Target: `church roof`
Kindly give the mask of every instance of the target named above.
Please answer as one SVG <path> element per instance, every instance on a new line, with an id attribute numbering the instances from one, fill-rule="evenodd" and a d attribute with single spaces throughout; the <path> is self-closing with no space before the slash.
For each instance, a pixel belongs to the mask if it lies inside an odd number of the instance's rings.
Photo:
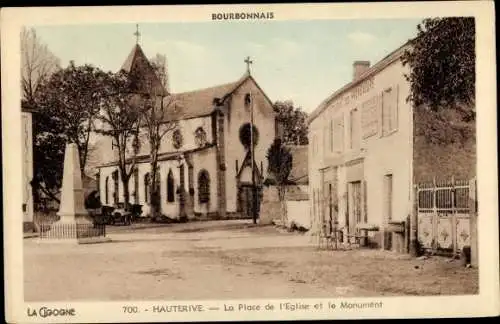
<path id="1" fill-rule="evenodd" d="M 179 120 L 210 115 L 214 110 L 215 108 L 214 99 L 221 99 L 221 102 L 227 98 L 245 82 L 248 80 L 252 80 L 270 104 L 272 105 L 271 101 L 251 75 L 246 72 L 239 80 L 229 83 L 187 92 L 172 94 L 172 98 L 175 103 L 175 112 L 169 114 L 171 119 Z"/>
<path id="2" fill-rule="evenodd" d="M 122 70 L 132 75 L 137 80 L 137 87 L 140 92 L 147 92 L 149 93 L 154 92 L 159 95 L 162 94 L 166 95 L 168 93 L 162 84 L 153 67 L 145 55 L 140 45 L 136 44 L 121 67 Z"/>
<path id="3" fill-rule="evenodd" d="M 173 99 L 179 108 L 177 114 L 175 114 L 175 119 L 186 119 L 201 116 L 208 115 L 213 112 L 215 107 L 214 103 L 214 99 L 218 98 L 222 100 L 229 96 L 233 92 L 250 77 L 247 73 L 241 78 L 235 82 L 228 83 L 207 88 L 181 93 L 173 94 Z"/>
<path id="4" fill-rule="evenodd" d="M 271 100 L 267 96 L 262 90 L 252 76 L 247 72 L 237 81 L 206 88 L 186 92 L 171 94 L 162 86 L 160 80 L 155 72 L 153 67 L 145 55 L 141 47 L 136 44 L 123 64 L 121 69 L 133 75 L 138 80 L 138 87 L 140 92 L 147 92 L 151 93 L 147 86 L 148 84 L 152 84 L 156 87 L 154 89 L 157 95 L 163 94 L 165 97 L 163 103 L 168 102 L 174 103 L 166 111 L 165 121 L 187 119 L 196 117 L 209 116 L 215 109 L 214 99 L 221 99 L 221 102 L 227 98 L 246 81 L 251 79 L 263 94 L 268 101 L 272 104 Z"/>

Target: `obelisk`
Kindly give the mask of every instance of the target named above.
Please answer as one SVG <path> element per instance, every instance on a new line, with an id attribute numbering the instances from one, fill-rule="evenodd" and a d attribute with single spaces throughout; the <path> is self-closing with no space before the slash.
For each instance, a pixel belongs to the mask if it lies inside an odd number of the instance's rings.
<path id="1" fill-rule="evenodd" d="M 48 237 L 50 241 L 73 243 L 78 243 L 81 232 L 88 231 L 87 227 L 92 226 L 92 222 L 86 218 L 88 214 L 84 205 L 84 194 L 81 176 L 78 148 L 75 143 L 66 144 L 63 172 L 63 181 L 61 191 L 60 207 L 57 215 L 61 217 L 58 221 L 53 223 L 48 233 Z"/>
<path id="2" fill-rule="evenodd" d="M 66 145 L 64 164 L 60 206 L 59 210 L 57 214 L 60 218 L 60 223 L 91 223 L 87 218 L 88 214 L 84 205 L 84 192 L 82 183 L 78 147 L 74 142 Z"/>

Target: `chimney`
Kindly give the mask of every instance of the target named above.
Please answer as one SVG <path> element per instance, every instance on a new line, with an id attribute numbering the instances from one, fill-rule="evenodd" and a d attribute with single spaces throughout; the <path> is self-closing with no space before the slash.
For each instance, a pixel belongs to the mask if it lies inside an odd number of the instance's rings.
<path id="1" fill-rule="evenodd" d="M 353 64 L 353 80 L 354 80 L 358 79 L 360 75 L 361 75 L 365 72 L 370 68 L 370 62 L 368 61 L 355 61 Z"/>

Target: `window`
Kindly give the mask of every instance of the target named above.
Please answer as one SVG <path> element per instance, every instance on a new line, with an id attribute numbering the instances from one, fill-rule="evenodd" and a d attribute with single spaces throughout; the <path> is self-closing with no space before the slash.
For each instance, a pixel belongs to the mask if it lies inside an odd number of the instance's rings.
<path id="1" fill-rule="evenodd" d="M 197 146 L 199 147 L 203 147 L 206 145 L 207 141 L 207 135 L 205 131 L 202 127 L 198 127 L 195 132 L 195 141 Z"/>
<path id="2" fill-rule="evenodd" d="M 334 151 L 337 152 L 342 152 L 344 147 L 344 124 L 343 115 L 336 117 L 334 121 L 334 134 L 333 138 L 334 144 Z"/>
<path id="3" fill-rule="evenodd" d="M 174 202 L 175 200 L 175 194 L 174 189 L 175 191 L 174 179 L 173 174 L 171 170 L 170 169 L 167 178 L 167 202 Z"/>
<path id="4" fill-rule="evenodd" d="M 175 129 L 172 135 L 172 139 L 173 147 L 176 149 L 180 149 L 183 145 L 183 139 L 181 131 L 179 129 Z"/>
<path id="5" fill-rule="evenodd" d="M 210 198 L 210 181 L 209 174 L 206 170 L 202 170 L 199 172 L 198 181 L 198 195 L 199 203 L 205 203 L 209 202 Z"/>
<path id="6" fill-rule="evenodd" d="M 138 170 L 136 167 L 134 170 L 134 202 L 137 204 L 139 204 L 139 179 Z"/>
<path id="7" fill-rule="evenodd" d="M 239 134 L 240 141 L 243 146 L 247 149 L 249 149 L 251 144 L 252 142 L 254 147 L 258 144 L 259 136 L 259 132 L 256 126 L 254 125 L 253 124 L 252 128 L 250 123 L 246 123 L 240 127 Z"/>
<path id="8" fill-rule="evenodd" d="M 149 203 L 150 199 L 149 200 L 150 193 L 149 195 L 150 190 L 149 186 L 150 182 L 150 174 L 148 173 L 147 172 L 144 176 L 144 189 L 145 203 Z"/>
<path id="9" fill-rule="evenodd" d="M 113 201 L 115 205 L 118 204 L 119 200 L 119 187 L 118 176 L 118 172 L 117 170 L 112 173 L 112 177 L 114 182 L 114 184 Z"/>
<path id="10" fill-rule="evenodd" d="M 330 120 L 329 139 L 330 151 L 333 152 L 334 150 L 334 140 L 333 142 L 334 136 L 334 119 Z"/>
<path id="11" fill-rule="evenodd" d="M 108 204 L 109 204 L 109 177 L 110 176 L 106 177 L 105 184 L 105 203 Z"/>
<path id="12" fill-rule="evenodd" d="M 367 100 L 362 104 L 361 110 L 361 122 L 362 138 L 365 139 L 377 134 L 379 130 L 378 131 L 379 125 L 379 113 L 380 95 L 376 95 Z"/>
<path id="13" fill-rule="evenodd" d="M 360 134 L 359 127 L 360 129 L 359 118 L 359 110 L 356 108 L 350 111 L 350 148 L 353 149 L 358 149 L 360 145 Z"/>
<path id="14" fill-rule="evenodd" d="M 326 123 L 323 128 L 323 152 L 326 153 L 329 151 L 329 137 L 330 139 L 329 131 L 329 127 L 328 123 Z"/>
<path id="15" fill-rule="evenodd" d="M 383 92 L 382 97 L 382 134 L 383 136 L 393 132 L 398 128 L 397 122 L 398 116 L 397 97 L 397 89 L 389 88 Z"/>
<path id="16" fill-rule="evenodd" d="M 245 96 L 244 101 L 245 107 L 248 107 L 252 102 L 252 98 L 250 93 L 247 93 Z"/>

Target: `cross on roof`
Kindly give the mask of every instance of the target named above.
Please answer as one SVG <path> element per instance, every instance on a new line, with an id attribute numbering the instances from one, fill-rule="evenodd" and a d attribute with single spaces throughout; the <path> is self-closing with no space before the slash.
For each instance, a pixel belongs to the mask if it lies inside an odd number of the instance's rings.
<path id="1" fill-rule="evenodd" d="M 253 61 L 251 61 L 249 55 L 244 61 L 247 65 L 247 71 L 250 75 L 250 65 L 253 64 Z"/>
<path id="2" fill-rule="evenodd" d="M 136 25 L 136 32 L 134 34 L 136 37 L 136 44 L 140 43 L 139 42 L 139 38 L 141 35 L 139 31 L 139 27 L 137 23 Z"/>

